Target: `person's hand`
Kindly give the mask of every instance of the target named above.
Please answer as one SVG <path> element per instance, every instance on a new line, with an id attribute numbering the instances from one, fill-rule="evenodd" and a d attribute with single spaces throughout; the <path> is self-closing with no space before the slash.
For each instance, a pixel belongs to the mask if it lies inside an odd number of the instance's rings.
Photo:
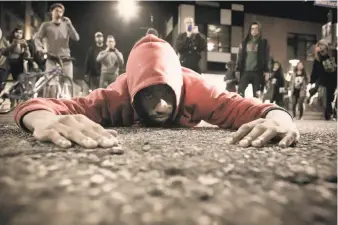
<path id="1" fill-rule="evenodd" d="M 67 25 L 73 24 L 72 23 L 71 21 L 70 18 L 66 17 L 63 17 L 63 21 L 66 22 Z"/>
<path id="2" fill-rule="evenodd" d="M 192 33 L 195 34 L 199 33 L 199 31 L 198 26 L 193 26 Z"/>
<path id="3" fill-rule="evenodd" d="M 34 112 L 27 114 L 24 118 L 24 124 L 30 124 L 34 131 L 33 135 L 37 140 L 42 141 L 49 141 L 60 147 L 68 148 L 72 145 L 72 141 L 86 148 L 106 147 L 104 148 L 112 147 L 118 145 L 117 132 L 113 130 L 104 129 L 104 128 L 83 115 L 54 115 L 47 112 L 43 112 L 49 115 L 46 117 L 41 116 L 39 120 L 32 117 L 39 115 Z"/>
<path id="4" fill-rule="evenodd" d="M 229 140 L 227 140 L 227 143 L 232 144 L 238 143 L 242 147 L 247 147 L 251 146 L 256 147 L 261 147 L 268 143 L 270 140 L 275 139 L 279 140 L 278 146 L 283 147 L 287 147 L 297 142 L 300 136 L 299 132 L 294 123 L 290 122 L 286 123 L 283 126 L 283 121 L 278 122 L 278 118 L 274 119 L 267 118 L 263 119 L 261 118 L 245 124 L 240 127 L 237 131 L 231 134 Z M 291 117 L 289 115 L 290 119 L 288 120 L 292 121 Z"/>
<path id="5" fill-rule="evenodd" d="M 265 81 L 268 81 L 270 77 L 270 74 L 267 72 L 264 73 Z"/>

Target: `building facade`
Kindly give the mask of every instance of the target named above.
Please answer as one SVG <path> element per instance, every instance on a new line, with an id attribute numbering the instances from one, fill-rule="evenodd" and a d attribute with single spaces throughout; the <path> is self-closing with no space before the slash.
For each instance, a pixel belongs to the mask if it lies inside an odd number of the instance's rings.
<path id="1" fill-rule="evenodd" d="M 36 2 L 32 3 L 31 1 L 19 1 L 17 2 L 0 2 L 0 26 L 4 36 L 10 35 L 10 34 L 14 28 L 18 25 L 24 27 L 25 39 L 27 40 L 31 39 L 32 35 L 37 31 L 40 25 L 43 21 L 45 19 L 44 16 L 39 16 L 37 10 L 48 12 L 45 8 L 46 2 Z M 42 14 L 44 13 L 39 13 Z"/>
<path id="2" fill-rule="evenodd" d="M 267 39 L 270 45 L 270 54 L 276 60 L 280 61 L 285 71 L 290 67 L 289 60 L 296 59 L 303 61 L 308 72 L 311 72 L 313 57 L 314 45 L 321 37 L 322 24 L 320 23 L 303 21 L 255 14 L 245 11 L 245 4 L 232 4 L 228 2 L 193 2 L 185 4 L 178 5 L 178 13 L 167 20 L 166 29 L 166 40 L 175 46 L 175 40 L 178 34 L 185 31 L 184 18 L 189 17 L 194 18 L 196 24 L 199 28 L 199 31 L 207 37 L 208 41 L 208 50 L 202 54 L 201 67 L 203 72 L 223 73 L 225 64 L 231 60 L 236 62 L 239 44 L 248 33 L 250 24 L 254 21 L 261 22 L 263 30 L 262 36 Z"/>

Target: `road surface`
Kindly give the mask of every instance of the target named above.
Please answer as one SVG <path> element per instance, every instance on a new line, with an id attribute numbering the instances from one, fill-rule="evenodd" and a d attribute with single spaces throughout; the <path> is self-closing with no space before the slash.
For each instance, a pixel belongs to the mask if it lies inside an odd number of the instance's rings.
<path id="1" fill-rule="evenodd" d="M 263 148 L 241 148 L 223 143 L 230 132 L 210 127 L 187 129 L 121 128 L 117 129 L 123 149 L 85 149 L 74 147 L 66 150 L 35 141 L 31 136 L 17 129 L 10 116 L 0 115 L 0 225 L 7 225 L 138 225 L 249 225 L 314 225 L 337 224 L 337 171 L 337 123 L 314 120 L 297 121 L 302 137 L 300 142 L 296 147 L 282 149 L 271 145 Z"/>

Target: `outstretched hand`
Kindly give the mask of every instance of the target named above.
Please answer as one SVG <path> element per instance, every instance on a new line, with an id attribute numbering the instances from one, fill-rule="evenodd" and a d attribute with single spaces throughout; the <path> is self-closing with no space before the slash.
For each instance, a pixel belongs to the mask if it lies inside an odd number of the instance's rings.
<path id="1" fill-rule="evenodd" d="M 298 141 L 300 136 L 299 131 L 293 123 L 289 123 L 284 126 L 279 123 L 273 119 L 263 119 L 261 118 L 245 124 L 240 127 L 236 132 L 232 133 L 226 143 L 233 144 L 238 143 L 242 147 L 247 147 L 251 146 L 256 147 L 262 147 L 266 144 L 273 139 L 279 140 L 278 146 L 282 147 L 286 147 L 290 146 Z"/>
<path id="2" fill-rule="evenodd" d="M 52 115 L 48 112 L 36 111 L 28 114 L 22 119 L 25 125 L 33 130 L 33 136 L 40 141 L 49 141 L 60 147 L 67 148 L 71 146 L 73 142 L 83 147 L 88 148 L 104 147 L 105 148 L 116 146 L 118 145 L 117 132 L 113 130 L 104 129 L 102 126 L 94 122 L 85 116 L 83 115 Z M 36 118 L 42 118 L 40 119 L 34 119 Z"/>

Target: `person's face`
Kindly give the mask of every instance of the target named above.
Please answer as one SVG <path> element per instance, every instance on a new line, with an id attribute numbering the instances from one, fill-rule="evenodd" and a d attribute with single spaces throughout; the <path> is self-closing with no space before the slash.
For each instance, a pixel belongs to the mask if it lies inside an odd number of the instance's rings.
<path id="1" fill-rule="evenodd" d="M 57 7 L 53 9 L 52 12 L 52 18 L 54 19 L 58 19 L 62 17 L 64 12 L 62 8 L 58 7 Z"/>
<path id="2" fill-rule="evenodd" d="M 172 89 L 167 85 L 154 85 L 142 90 L 140 93 L 140 99 L 142 107 L 145 111 L 149 118 L 155 122 L 163 123 L 167 121 L 171 116 L 173 112 L 174 108 L 175 100 L 175 95 Z"/>
<path id="3" fill-rule="evenodd" d="M 258 36 L 259 32 L 259 26 L 257 24 L 253 24 L 252 26 L 251 24 L 251 28 L 250 32 L 253 37 L 254 37 Z"/>
<path id="4" fill-rule="evenodd" d="M 95 37 L 95 42 L 100 44 L 103 43 L 104 39 L 102 35 L 98 35 L 96 36 Z"/>
<path id="5" fill-rule="evenodd" d="M 323 56 L 329 55 L 328 54 L 328 50 L 327 46 L 326 46 L 322 44 L 320 44 L 319 47 L 319 53 Z"/>
<path id="6" fill-rule="evenodd" d="M 301 62 L 297 64 L 297 69 L 299 70 L 303 70 L 304 67 L 303 62 L 302 64 Z"/>
<path id="7" fill-rule="evenodd" d="M 280 67 L 278 63 L 274 63 L 273 67 L 273 71 L 276 72 L 279 68 Z"/>
<path id="8" fill-rule="evenodd" d="M 18 31 L 14 32 L 14 35 L 15 39 L 22 39 L 23 37 L 23 30 L 16 30 Z"/>
<path id="9" fill-rule="evenodd" d="M 113 49 L 115 48 L 116 42 L 115 44 L 115 39 L 111 38 L 107 39 L 107 44 L 108 48 Z"/>
<path id="10" fill-rule="evenodd" d="M 189 32 L 189 27 L 191 26 L 191 29 L 193 28 L 194 24 L 193 20 L 191 19 L 187 19 L 185 22 L 185 27 L 187 32 Z M 191 33 L 192 30 L 191 30 L 190 30 Z"/>

